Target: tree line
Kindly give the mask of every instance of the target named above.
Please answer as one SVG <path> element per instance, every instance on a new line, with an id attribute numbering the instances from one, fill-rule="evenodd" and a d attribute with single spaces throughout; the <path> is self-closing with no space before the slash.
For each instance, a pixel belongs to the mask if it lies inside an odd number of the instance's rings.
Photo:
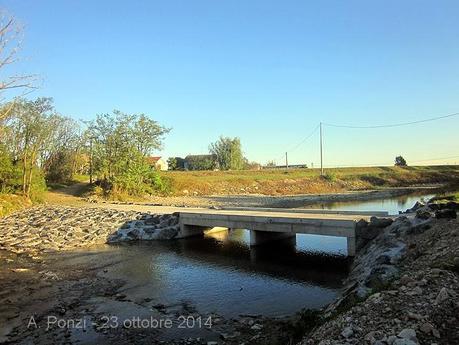
<path id="1" fill-rule="evenodd" d="M 163 136 L 170 131 L 144 114 L 127 114 L 116 110 L 112 113 L 97 115 L 95 120 L 86 122 L 84 128 L 71 118 L 59 114 L 55 109 L 51 98 L 38 98 L 34 100 L 17 99 L 2 106 L 1 111 L 4 115 L 0 123 L 1 142 L 0 147 L 0 191 L 5 192 L 21 192 L 28 197 L 34 196 L 45 190 L 47 183 L 69 183 L 76 174 L 92 174 L 105 193 L 113 193 L 142 194 L 166 191 L 166 186 L 154 168 L 148 162 L 147 158 L 153 151 L 161 148 Z"/>
<path id="2" fill-rule="evenodd" d="M 184 158 L 178 157 L 170 157 L 168 160 L 168 164 L 169 170 L 244 170 L 261 169 L 261 165 L 255 162 L 249 162 L 243 153 L 240 138 L 236 137 L 233 138 L 221 136 L 218 140 L 209 145 L 209 154 L 194 155 L 190 155 Z"/>

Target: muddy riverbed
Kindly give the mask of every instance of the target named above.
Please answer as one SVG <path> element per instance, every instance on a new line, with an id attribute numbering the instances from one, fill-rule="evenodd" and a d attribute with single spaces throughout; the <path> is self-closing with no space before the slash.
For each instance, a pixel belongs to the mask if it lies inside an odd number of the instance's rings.
<path id="1" fill-rule="evenodd" d="M 3 311 L 9 322 L 15 324 L 17 335 L 11 339 L 23 340 L 26 333 L 43 341 L 51 336 L 58 338 L 62 330 L 51 329 L 43 333 L 43 327 L 47 327 L 47 316 L 70 320 L 84 318 L 87 323 L 86 329 L 68 329 L 68 337 L 76 341 L 93 342 L 109 341 L 111 335 L 127 328 L 125 323 L 137 317 L 143 320 L 171 320 L 174 325 L 170 328 L 164 327 L 148 334 L 146 338 L 169 341 L 192 338 L 202 338 L 208 340 L 221 340 L 223 336 L 233 334 L 240 322 L 248 322 L 260 324 L 260 329 L 251 330 L 253 336 L 258 335 L 268 318 L 289 316 L 305 308 L 317 309 L 333 301 L 341 289 L 341 282 L 346 276 L 348 261 L 339 254 L 345 250 L 345 242 L 335 238 L 299 238 L 295 247 L 288 243 L 284 246 L 266 247 L 251 251 L 247 245 L 248 234 L 243 229 L 230 232 L 226 231 L 209 234 L 203 239 L 190 239 L 181 241 L 97 246 L 82 250 L 50 254 L 34 259 L 22 259 L 22 265 L 19 257 L 2 257 L 2 261 L 9 262 L 9 274 L 3 269 L 4 279 L 12 279 L 9 284 L 2 279 L 3 291 Z M 38 330 L 27 326 L 32 315 L 37 315 L 37 322 L 42 328 Z M 313 255 L 314 251 L 328 249 L 329 255 Z M 16 287 L 19 282 L 24 287 L 17 291 Z M 234 326 L 232 319 L 239 320 Z"/>

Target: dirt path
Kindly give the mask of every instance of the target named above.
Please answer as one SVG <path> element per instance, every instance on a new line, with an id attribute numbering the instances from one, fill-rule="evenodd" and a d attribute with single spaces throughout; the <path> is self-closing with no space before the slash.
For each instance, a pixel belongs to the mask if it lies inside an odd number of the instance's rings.
<path id="1" fill-rule="evenodd" d="M 89 183 L 85 182 L 80 182 L 66 187 L 53 190 L 46 193 L 45 198 L 45 202 L 52 204 L 66 205 L 71 206 L 85 206 L 88 202 L 84 199 L 82 197 L 89 187 Z"/>

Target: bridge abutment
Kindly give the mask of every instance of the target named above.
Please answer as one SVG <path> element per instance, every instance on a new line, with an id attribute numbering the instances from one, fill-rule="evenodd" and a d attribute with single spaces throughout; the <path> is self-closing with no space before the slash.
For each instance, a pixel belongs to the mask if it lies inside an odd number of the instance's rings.
<path id="1" fill-rule="evenodd" d="M 203 236 L 205 230 L 209 229 L 209 227 L 200 226 L 194 225 L 189 225 L 181 223 L 180 226 L 180 230 L 176 237 L 176 238 L 180 239 L 181 238 L 185 238 L 197 236 Z"/>

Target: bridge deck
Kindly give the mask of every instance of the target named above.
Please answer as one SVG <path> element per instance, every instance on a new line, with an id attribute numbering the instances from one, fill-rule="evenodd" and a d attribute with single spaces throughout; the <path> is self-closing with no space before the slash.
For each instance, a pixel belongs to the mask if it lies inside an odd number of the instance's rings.
<path id="1" fill-rule="evenodd" d="M 194 211 L 180 211 L 180 222 L 184 225 L 189 225 L 211 227 L 221 226 L 231 228 L 246 228 L 252 230 L 303 233 L 334 236 L 355 237 L 355 223 L 361 219 L 369 220 L 370 215 L 326 214 L 300 213 L 252 211 L 244 210 L 218 210 Z"/>
<path id="2" fill-rule="evenodd" d="M 356 222 L 362 219 L 369 220 L 370 215 L 343 214 L 300 213 L 280 211 L 282 212 L 246 210 L 189 210 L 191 211 L 180 211 L 180 223 L 181 229 L 179 237 L 186 237 L 201 233 L 203 227 L 208 227 L 244 228 L 251 230 L 255 237 L 261 238 L 262 233 L 271 236 L 275 234 L 292 236 L 298 233 L 333 236 L 346 237 L 348 240 L 348 247 L 349 255 L 354 255 L 355 249 L 355 230 Z"/>

